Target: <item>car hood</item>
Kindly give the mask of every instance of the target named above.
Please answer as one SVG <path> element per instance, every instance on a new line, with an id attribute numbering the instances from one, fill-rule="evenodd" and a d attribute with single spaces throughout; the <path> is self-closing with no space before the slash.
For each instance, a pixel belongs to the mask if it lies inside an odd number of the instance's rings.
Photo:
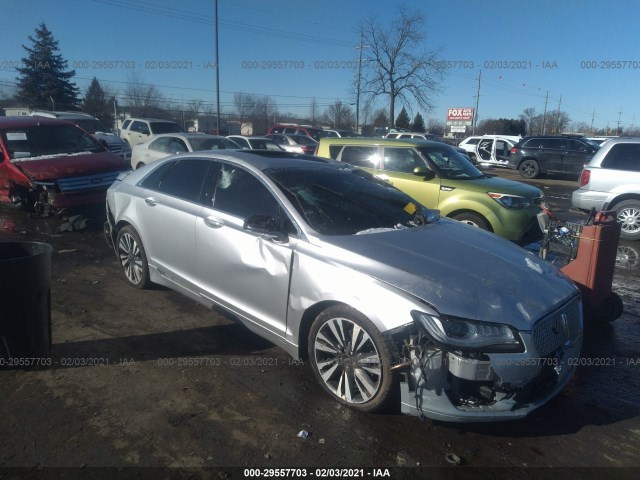
<path id="1" fill-rule="evenodd" d="M 105 132 L 96 132 L 92 135 L 100 140 L 106 141 L 110 145 L 122 145 L 125 143 L 120 137 L 113 133 Z"/>
<path id="2" fill-rule="evenodd" d="M 343 265 L 366 274 L 422 299 L 442 314 L 470 319 L 507 323 L 521 330 L 529 330 L 534 323 L 570 297 L 577 294 L 577 287 L 554 266 L 510 242 L 485 231 L 447 219 L 441 219 L 436 222 L 420 227 L 376 233 L 324 238 L 332 252 Z"/>
<path id="3" fill-rule="evenodd" d="M 485 192 L 490 192 L 501 193 L 524 196 L 530 198 L 537 197 L 542 195 L 542 191 L 536 187 L 517 181 L 491 176 L 468 180 L 452 179 L 442 179 L 441 183 L 443 186 L 452 185 L 458 188 L 463 188 L 466 190 L 473 190 Z"/>
<path id="4" fill-rule="evenodd" d="M 11 161 L 22 170 L 26 175 L 35 180 L 52 180 L 58 178 L 70 177 L 95 173 L 108 172 L 127 169 L 131 167 L 119 156 L 110 152 L 102 152 L 100 153 L 85 153 L 65 155 L 50 156 L 38 158 L 15 159 Z"/>

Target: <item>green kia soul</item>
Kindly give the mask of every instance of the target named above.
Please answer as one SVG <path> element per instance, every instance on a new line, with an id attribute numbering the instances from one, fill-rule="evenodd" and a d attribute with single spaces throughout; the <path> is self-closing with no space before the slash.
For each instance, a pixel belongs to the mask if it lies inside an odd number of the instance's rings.
<path id="1" fill-rule="evenodd" d="M 541 233 L 536 216 L 540 211 L 543 195 L 542 191 L 530 185 L 485 174 L 472 165 L 470 161 L 447 144 L 426 140 L 409 139 L 403 140 L 368 138 L 321 138 L 316 152 L 317 156 L 338 160 L 364 169 L 400 189 L 428 208 L 440 210 L 443 215 L 495 233 L 514 242 L 524 245 L 540 238 Z"/>

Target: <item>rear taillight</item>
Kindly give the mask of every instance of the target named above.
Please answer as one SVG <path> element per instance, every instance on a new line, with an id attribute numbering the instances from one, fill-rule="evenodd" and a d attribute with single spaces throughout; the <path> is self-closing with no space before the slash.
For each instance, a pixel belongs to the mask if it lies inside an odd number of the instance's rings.
<path id="1" fill-rule="evenodd" d="M 516 147 L 512 147 L 511 152 L 510 150 L 511 154 L 515 154 L 517 152 L 517 148 Z"/>
<path id="2" fill-rule="evenodd" d="M 581 187 L 589 183 L 590 179 L 590 170 L 586 169 L 583 169 L 580 179 L 580 185 Z"/>

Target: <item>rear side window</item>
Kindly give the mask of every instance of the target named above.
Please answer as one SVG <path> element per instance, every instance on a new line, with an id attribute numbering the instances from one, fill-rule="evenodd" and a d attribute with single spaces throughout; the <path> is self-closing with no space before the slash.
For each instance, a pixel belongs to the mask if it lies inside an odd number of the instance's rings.
<path id="1" fill-rule="evenodd" d="M 567 150 L 578 152 L 585 153 L 590 151 L 590 148 L 584 143 L 577 140 L 568 140 L 567 143 Z"/>
<path id="2" fill-rule="evenodd" d="M 279 204 L 270 191 L 255 177 L 251 173 L 231 165 L 223 164 L 217 180 L 213 202 L 213 208 L 241 218 L 246 218 L 252 215 L 262 214 L 277 218 L 279 214 Z"/>
<path id="3" fill-rule="evenodd" d="M 171 169 L 167 173 L 160 181 L 158 188 L 160 192 L 193 202 L 199 202 L 202 187 L 210 162 L 206 161 L 185 159 L 180 161 Z"/>
<path id="4" fill-rule="evenodd" d="M 640 143 L 635 144 L 627 143 L 613 145 L 607 154 L 600 167 L 616 170 L 623 170 L 640 172 Z"/>
<path id="5" fill-rule="evenodd" d="M 377 152 L 378 148 L 375 146 L 352 146 L 346 145 L 342 151 L 340 159 L 343 162 L 356 166 L 370 168 L 374 168 L 378 166 L 378 157 Z"/>

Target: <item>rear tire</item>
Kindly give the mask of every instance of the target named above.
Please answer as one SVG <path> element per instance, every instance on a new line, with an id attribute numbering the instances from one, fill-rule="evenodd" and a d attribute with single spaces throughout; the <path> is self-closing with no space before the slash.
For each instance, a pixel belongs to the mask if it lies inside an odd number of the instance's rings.
<path id="1" fill-rule="evenodd" d="M 463 223 L 479 228 L 483 230 L 491 231 L 490 225 L 483 217 L 478 214 L 473 213 L 469 212 L 465 212 L 454 216 L 452 218 Z"/>
<path id="2" fill-rule="evenodd" d="M 621 226 L 621 230 L 620 237 L 624 240 L 636 240 L 640 239 L 640 201 L 634 200 L 625 200 L 614 206 L 616 217 Z"/>
<path id="3" fill-rule="evenodd" d="M 522 177 L 529 179 L 533 179 L 537 178 L 540 174 L 540 170 L 539 165 L 537 161 L 532 159 L 523 160 L 519 166 L 519 172 Z"/>

